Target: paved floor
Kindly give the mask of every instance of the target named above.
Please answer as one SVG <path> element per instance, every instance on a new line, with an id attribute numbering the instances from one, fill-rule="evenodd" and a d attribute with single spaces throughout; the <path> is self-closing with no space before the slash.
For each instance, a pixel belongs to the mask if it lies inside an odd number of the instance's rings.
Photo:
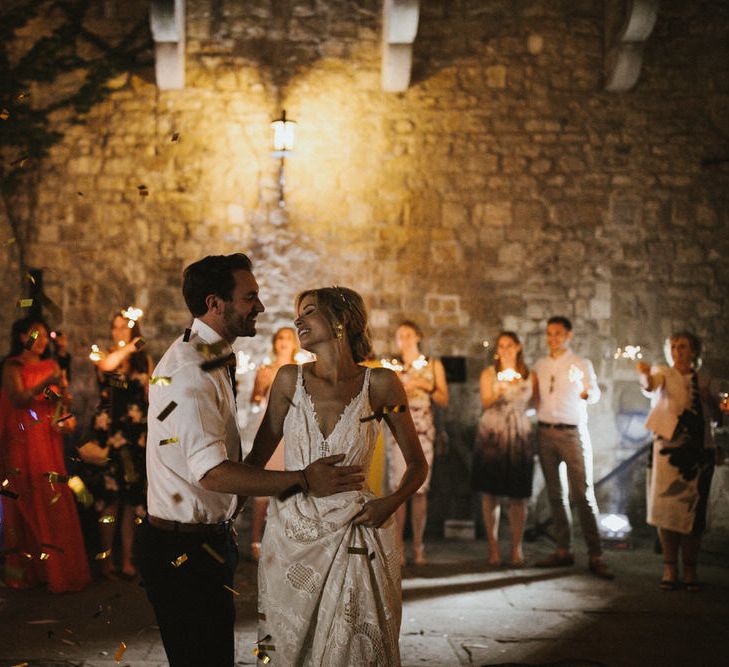
<path id="1" fill-rule="evenodd" d="M 437 667 L 468 665 L 652 666 L 729 665 L 729 539 L 706 540 L 699 570 L 706 587 L 699 593 L 658 591 L 657 584 L 661 558 L 653 553 L 651 536 L 645 535 L 631 551 L 607 553 L 618 576 L 614 582 L 599 581 L 586 571 L 584 554 L 578 550 L 578 565 L 560 570 L 519 569 L 488 569 L 484 564 L 485 543 L 440 542 L 429 545 L 430 565 L 418 568 L 410 566 L 404 570 L 401 645 L 403 665 Z M 167 664 L 152 614 L 139 585 L 122 581 L 97 581 L 83 593 L 52 596 L 40 589 L 20 592 L 0 588 L 0 667 L 22 664 L 47 667 L 65 665 L 150 667 Z M 255 564 L 242 562 L 237 574 L 237 665 L 255 665 L 252 650 L 255 638 Z M 544 540 L 527 545 L 527 558 L 532 561 L 551 550 L 550 544 Z M 114 659 L 122 640 L 127 646 L 119 664 Z"/>

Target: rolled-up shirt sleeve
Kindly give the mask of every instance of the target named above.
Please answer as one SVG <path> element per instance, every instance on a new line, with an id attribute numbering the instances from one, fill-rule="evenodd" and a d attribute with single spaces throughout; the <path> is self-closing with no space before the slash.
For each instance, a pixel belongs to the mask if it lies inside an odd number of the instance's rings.
<path id="1" fill-rule="evenodd" d="M 178 405 L 159 424 L 160 440 L 178 438 L 176 442 L 160 447 L 160 456 L 167 466 L 175 470 L 189 481 L 198 483 L 209 470 L 228 460 L 225 443 L 226 435 L 225 420 L 219 403 L 221 399 L 214 374 L 201 371 L 197 365 L 191 364 L 180 368 L 168 387 L 153 387 L 150 393 L 150 404 L 164 411 L 172 400 Z M 150 412 L 150 418 L 157 419 L 158 415 Z M 161 396 L 154 396 L 159 391 Z"/>

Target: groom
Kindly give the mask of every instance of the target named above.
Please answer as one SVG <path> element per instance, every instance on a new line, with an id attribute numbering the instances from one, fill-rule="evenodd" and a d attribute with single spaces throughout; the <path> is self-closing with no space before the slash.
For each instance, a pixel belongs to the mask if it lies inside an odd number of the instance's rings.
<path id="1" fill-rule="evenodd" d="M 263 470 L 241 463 L 241 448 L 236 416 L 233 343 L 237 337 L 255 336 L 257 316 L 264 311 L 249 258 L 241 252 L 226 256 L 207 256 L 184 270 L 183 295 L 194 320 L 190 328 L 170 346 L 155 369 L 150 384 L 147 448 L 148 516 L 137 532 L 135 552 L 143 583 L 157 619 L 168 660 L 172 667 L 230 666 L 234 665 L 234 572 L 239 557 L 231 524 L 245 496 L 269 496 L 301 491 L 320 497 L 363 487 L 360 467 L 335 467 L 345 456 L 329 456 L 311 464 L 304 470 L 277 472 Z"/>

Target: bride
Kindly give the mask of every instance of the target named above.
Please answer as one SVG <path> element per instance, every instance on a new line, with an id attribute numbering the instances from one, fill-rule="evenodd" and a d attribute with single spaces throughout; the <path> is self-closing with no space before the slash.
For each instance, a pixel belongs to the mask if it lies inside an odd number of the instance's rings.
<path id="1" fill-rule="evenodd" d="M 366 311 L 361 296 L 348 288 L 331 287 L 305 291 L 297 297 L 295 323 L 302 348 L 316 354 L 316 361 L 302 366 L 288 365 L 280 368 L 272 387 L 268 407 L 247 462 L 263 467 L 284 436 L 286 469 L 298 469 L 325 455 L 345 453 L 344 465 L 361 465 L 366 476 L 377 436 L 377 420 L 384 418 L 405 458 L 406 470 L 399 487 L 389 496 L 377 498 L 368 490 L 343 492 L 323 499 L 300 493 L 271 502 L 259 563 L 259 628 L 258 657 L 272 665 L 368 665 L 400 665 L 398 643 L 401 614 L 400 557 L 393 514 L 424 482 L 428 468 L 409 412 L 404 389 L 394 371 L 361 367 L 371 348 Z"/>

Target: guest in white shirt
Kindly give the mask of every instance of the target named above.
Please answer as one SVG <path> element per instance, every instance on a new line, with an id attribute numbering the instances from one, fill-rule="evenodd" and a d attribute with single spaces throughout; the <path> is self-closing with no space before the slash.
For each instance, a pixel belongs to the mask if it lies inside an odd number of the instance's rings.
<path id="1" fill-rule="evenodd" d="M 603 559 L 597 521 L 597 506 L 593 486 L 591 445 L 587 428 L 587 404 L 597 403 L 601 394 L 593 367 L 590 361 L 579 356 L 569 349 L 573 336 L 571 321 L 562 315 L 548 319 L 546 334 L 549 355 L 537 361 L 533 368 L 534 392 L 538 407 L 538 428 L 537 437 L 539 456 L 551 509 L 557 547 L 556 552 L 535 564 L 539 567 L 571 566 L 575 563 L 571 549 L 571 530 L 567 512 L 568 508 L 559 473 L 559 466 L 563 461 L 566 465 L 570 499 L 577 509 L 588 550 L 590 571 L 602 578 L 610 579 L 614 576 Z"/>
<path id="2" fill-rule="evenodd" d="M 238 337 L 256 335 L 256 317 L 264 311 L 249 258 L 241 253 L 225 256 L 209 256 L 185 268 L 182 294 L 194 319 L 192 326 L 170 346 L 155 369 L 150 384 L 147 449 L 148 519 L 137 529 L 136 558 L 148 597 L 154 609 L 168 660 L 171 666 L 234 665 L 234 573 L 238 555 L 231 524 L 245 497 L 250 495 L 271 496 L 305 491 L 317 497 L 361 488 L 363 478 L 358 467 L 334 467 L 344 455 L 323 458 L 302 470 L 283 472 L 262 470 L 240 462 L 241 445 L 236 420 L 233 341 Z"/>

